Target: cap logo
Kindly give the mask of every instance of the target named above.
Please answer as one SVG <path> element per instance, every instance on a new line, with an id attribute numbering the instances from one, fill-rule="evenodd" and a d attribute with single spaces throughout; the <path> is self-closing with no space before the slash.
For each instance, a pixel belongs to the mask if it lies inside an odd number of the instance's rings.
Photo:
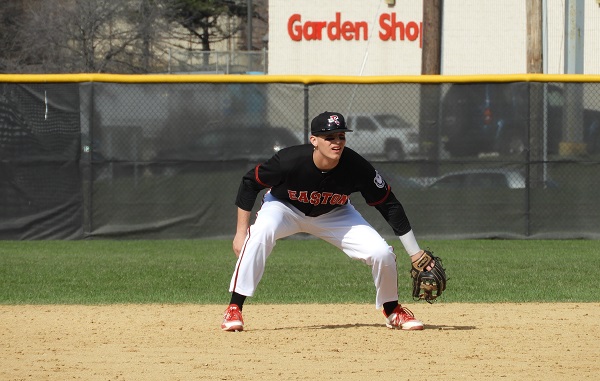
<path id="1" fill-rule="evenodd" d="M 330 124 L 334 123 L 339 126 L 340 124 L 340 123 L 339 119 L 337 115 L 331 115 L 328 120 L 328 124 Z"/>

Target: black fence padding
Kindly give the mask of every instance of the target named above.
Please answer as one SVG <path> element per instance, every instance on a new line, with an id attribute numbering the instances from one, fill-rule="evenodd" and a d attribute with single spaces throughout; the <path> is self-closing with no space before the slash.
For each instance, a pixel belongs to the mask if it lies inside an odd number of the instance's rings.
<path id="1" fill-rule="evenodd" d="M 81 238 L 83 234 L 83 199 L 81 190 L 80 161 L 80 150 L 79 93 L 77 84 L 0 84 L 0 239 L 70 239 Z"/>
<path id="2" fill-rule="evenodd" d="M 0 83 L 0 239 L 74 239 L 97 238 L 148 239 L 233 238 L 237 212 L 234 200 L 242 175 L 283 147 L 307 142 L 309 119 L 325 110 L 342 112 L 353 132 L 347 134 L 347 145 L 370 159 L 403 204 L 418 238 L 600 238 L 600 199 L 595 193 L 600 177 L 600 83 L 538 83 L 534 82 L 437 84 L 399 83 L 374 84 L 218 83 Z M 383 236 L 393 237 L 393 232 L 375 208 L 367 206 L 358 193 L 350 200 Z"/>

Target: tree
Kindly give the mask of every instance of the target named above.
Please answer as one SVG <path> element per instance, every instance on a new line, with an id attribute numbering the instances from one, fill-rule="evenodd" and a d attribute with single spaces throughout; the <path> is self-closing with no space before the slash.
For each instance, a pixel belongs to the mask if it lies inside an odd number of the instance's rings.
<path id="1" fill-rule="evenodd" d="M 243 32 L 248 0 L 50 0 L 2 0 L 0 6 L 0 72 L 39 73 L 105 72 L 120 73 L 138 73 L 165 72 L 172 56 L 177 57 L 177 51 L 193 52 L 194 45 L 199 43 L 201 51 L 210 51 L 213 44 L 239 35 Z M 206 65 L 210 58 L 204 55 Z"/>
<path id="2" fill-rule="evenodd" d="M 246 7 L 235 1 L 211 0 L 166 0 L 167 6 L 167 15 L 170 20 L 176 22 L 188 31 L 200 41 L 202 51 L 211 51 L 211 43 L 225 40 L 230 38 L 244 27 L 239 22 L 232 26 L 231 23 L 231 17 L 240 16 L 245 12 Z M 203 55 L 204 65 L 208 64 L 208 55 Z M 221 19 L 227 17 L 226 22 Z"/>
<path id="3" fill-rule="evenodd" d="M 136 37 L 124 52 L 130 57 L 129 61 L 133 62 L 132 71 L 135 72 L 147 73 L 157 71 L 163 71 L 165 64 L 160 58 L 165 49 L 166 43 L 170 32 L 165 16 L 165 8 L 162 0 L 138 0 L 133 2 L 128 14 L 125 16 L 125 20 L 132 28 Z"/>
<path id="4" fill-rule="evenodd" d="M 16 38 L 23 15 L 23 2 L 17 2 L 5 1 L 0 6 L 0 72 L 12 71 L 22 62 L 21 54 L 22 44 L 18 38 Z"/>
<path id="5" fill-rule="evenodd" d="M 111 26 L 114 22 L 114 18 L 120 10 L 117 6 L 108 4 L 102 0 L 76 0 L 68 1 L 47 0 L 33 2 L 27 9 L 22 29 L 19 34 L 19 39 L 25 43 L 23 51 L 31 60 L 29 67 L 31 72 L 98 72 L 105 64 L 98 54 L 106 41 L 107 33 L 114 33 Z"/>
<path id="6" fill-rule="evenodd" d="M 15 39 L 22 43 L 20 52 L 22 57 L 20 71 L 33 73 L 38 72 L 87 72 L 142 73 L 151 71 L 153 58 L 152 49 L 154 41 L 162 39 L 158 36 L 163 32 L 161 20 L 163 17 L 160 2 L 153 0 L 118 1 L 108 0 L 30 0 L 27 8 L 23 10 L 23 15 Z"/>

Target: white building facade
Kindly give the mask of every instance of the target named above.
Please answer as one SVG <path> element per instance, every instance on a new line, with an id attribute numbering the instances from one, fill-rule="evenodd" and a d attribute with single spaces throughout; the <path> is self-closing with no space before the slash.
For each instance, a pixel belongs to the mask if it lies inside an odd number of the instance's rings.
<path id="1" fill-rule="evenodd" d="M 284 75 L 362 75 L 366 76 L 393 75 L 421 75 L 423 0 L 398 0 L 394 1 L 380 0 L 271 0 L 269 6 L 269 74 Z M 443 4 L 442 21 L 441 75 L 490 74 L 522 74 L 527 72 L 527 25 L 526 0 L 444 0 Z M 545 0 L 544 47 L 547 55 L 544 67 L 547 74 L 561 74 L 565 72 L 565 0 Z M 600 0 L 583 0 L 583 74 L 600 74 Z"/>

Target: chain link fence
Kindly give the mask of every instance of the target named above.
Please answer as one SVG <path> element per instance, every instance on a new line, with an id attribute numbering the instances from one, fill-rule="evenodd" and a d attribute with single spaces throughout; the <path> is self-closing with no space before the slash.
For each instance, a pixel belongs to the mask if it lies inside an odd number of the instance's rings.
<path id="1" fill-rule="evenodd" d="M 416 233 L 423 238 L 600 238 L 600 199 L 594 194 L 600 178 L 600 82 L 427 83 L 318 83 L 253 81 L 249 76 L 236 81 L 193 82 L 181 76 L 181 82 L 76 82 L 52 83 L 0 82 L 0 239 L 79 239 L 88 238 L 171 239 L 233 237 L 237 210 L 234 203 L 241 176 L 283 147 L 307 142 L 311 117 L 326 110 L 343 112 L 352 131 L 346 144 L 368 158 L 389 183 L 406 210 Z M 351 201 L 385 237 L 394 233 L 374 208 L 368 207 L 357 193 Z"/>
<path id="2" fill-rule="evenodd" d="M 168 52 L 168 57 L 164 71 L 170 74 L 175 74 L 179 73 L 186 74 L 268 74 L 268 52 L 265 48 L 263 51 L 187 51 L 182 53 L 180 49 L 174 52 L 171 48 Z"/>

